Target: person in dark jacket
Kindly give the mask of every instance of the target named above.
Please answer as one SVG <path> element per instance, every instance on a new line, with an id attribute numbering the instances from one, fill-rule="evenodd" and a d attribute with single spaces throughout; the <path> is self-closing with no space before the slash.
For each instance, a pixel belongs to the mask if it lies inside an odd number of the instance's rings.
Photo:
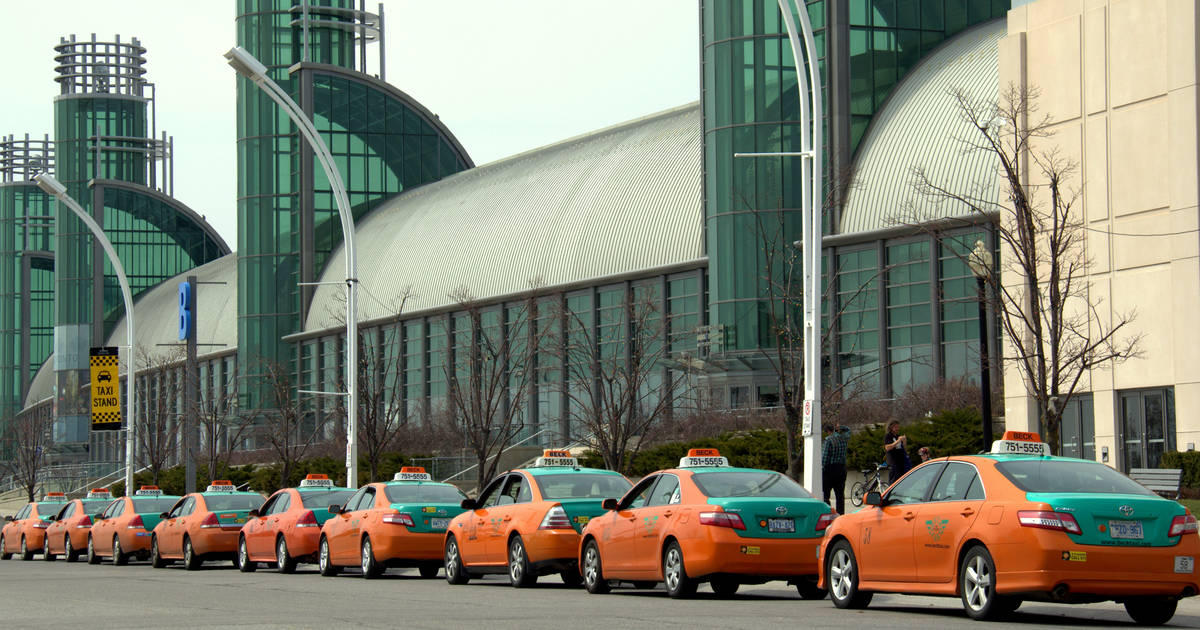
<path id="1" fill-rule="evenodd" d="M 907 441 L 907 436 L 899 433 L 899 421 L 892 421 L 887 426 L 884 438 L 884 448 L 889 471 L 889 486 L 894 483 L 911 468 L 911 462 L 906 451 Z"/>

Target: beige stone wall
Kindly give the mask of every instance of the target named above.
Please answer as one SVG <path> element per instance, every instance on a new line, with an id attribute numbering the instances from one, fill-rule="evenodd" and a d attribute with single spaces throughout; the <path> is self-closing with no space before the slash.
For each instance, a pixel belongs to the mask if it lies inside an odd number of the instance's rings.
<path id="1" fill-rule="evenodd" d="M 1080 211 L 1086 216 L 1088 256 L 1091 260 L 1089 295 L 1104 319 L 1136 309 L 1135 329 L 1144 335 L 1143 356 L 1088 375 L 1093 393 L 1097 454 L 1107 445 L 1112 465 L 1118 465 L 1118 396 L 1120 390 L 1174 386 L 1178 448 L 1200 443 L 1200 235 L 1198 231 L 1198 81 L 1197 9 L 1194 0 L 1040 0 L 1009 11 L 1007 36 L 1000 42 L 1000 86 L 1027 84 L 1040 90 L 1039 110 L 1054 120 L 1054 141 L 1063 154 L 1079 160 Z M 1005 412 L 1008 429 L 1035 429 L 1038 422 L 1018 371 L 1008 365 L 1005 370 Z"/>

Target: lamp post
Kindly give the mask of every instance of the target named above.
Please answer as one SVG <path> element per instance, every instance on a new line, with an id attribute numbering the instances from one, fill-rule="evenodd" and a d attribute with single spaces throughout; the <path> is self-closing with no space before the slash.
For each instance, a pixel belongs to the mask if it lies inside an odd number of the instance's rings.
<path id="1" fill-rule="evenodd" d="M 41 190 L 50 195 L 66 206 L 83 221 L 103 248 L 117 275 L 124 303 L 127 341 L 129 349 L 127 375 L 128 399 L 128 425 L 126 431 L 126 461 L 125 492 L 127 496 L 132 496 L 133 488 L 136 416 L 137 411 L 136 386 L 136 370 L 134 352 L 134 318 L 133 301 L 126 274 L 117 254 L 111 243 L 95 220 L 68 194 L 65 186 L 50 174 L 42 173 L 33 178 Z"/>
<path id="2" fill-rule="evenodd" d="M 992 274 L 991 253 L 982 240 L 977 240 L 974 248 L 968 258 L 968 264 L 977 281 L 979 326 L 982 411 L 983 451 L 989 450 L 993 439 L 990 378 L 990 365 L 988 348 L 987 301 L 986 284 Z"/>
<path id="3" fill-rule="evenodd" d="M 357 422 L 358 402 L 357 379 L 357 356 L 356 259 L 354 235 L 354 223 L 343 179 L 328 148 L 316 129 L 295 101 L 267 75 L 267 68 L 241 46 L 232 48 L 224 55 L 231 67 L 240 75 L 250 80 L 285 111 L 312 148 L 330 182 L 337 206 L 344 239 L 346 256 L 346 389 L 348 414 L 346 463 L 348 487 L 357 487 Z"/>

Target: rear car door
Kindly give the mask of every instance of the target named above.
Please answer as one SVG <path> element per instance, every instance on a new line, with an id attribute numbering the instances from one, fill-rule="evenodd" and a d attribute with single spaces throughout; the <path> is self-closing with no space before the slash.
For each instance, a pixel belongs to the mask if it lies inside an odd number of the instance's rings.
<path id="1" fill-rule="evenodd" d="M 612 519 L 606 531 L 611 532 L 611 536 L 601 540 L 602 564 L 606 571 L 619 576 L 635 576 L 642 564 L 637 556 L 638 541 L 643 534 L 642 512 L 649 503 L 654 487 L 658 482 L 661 475 L 651 475 L 642 480 L 627 492 L 618 504 L 618 509 L 610 512 L 608 516 L 602 517 Z"/>
<path id="2" fill-rule="evenodd" d="M 195 497 L 190 495 L 180 500 L 168 515 L 158 543 L 161 554 L 179 555 L 181 553 L 182 541 L 186 526 L 186 518 L 194 511 Z"/>
<path id="3" fill-rule="evenodd" d="M 951 461 L 947 464 L 940 476 L 927 502 L 919 506 L 913 536 L 913 546 L 918 582 L 946 583 L 954 580 L 957 571 L 958 551 L 961 543 L 981 511 L 985 498 L 984 489 L 975 466 L 968 463 Z"/>
<path id="4" fill-rule="evenodd" d="M 279 502 L 282 497 L 286 496 L 285 491 L 279 491 L 267 500 L 260 509 L 257 517 L 252 517 L 249 527 L 245 528 L 245 534 L 247 549 L 252 557 L 261 557 L 271 551 L 273 546 L 273 537 L 270 531 L 270 513 Z"/>
<path id="5" fill-rule="evenodd" d="M 507 544 L 510 530 L 520 522 L 521 511 L 528 510 L 532 497 L 529 482 L 521 473 L 510 473 L 507 478 L 494 506 L 489 509 L 487 536 L 484 540 L 485 558 L 484 562 L 488 564 L 507 564 Z"/>
<path id="6" fill-rule="evenodd" d="M 491 530 L 492 511 L 497 505 L 501 496 L 501 490 L 507 479 L 508 475 L 501 475 L 488 484 L 476 500 L 476 507 L 469 516 L 465 517 L 467 522 L 465 535 L 458 542 L 460 552 L 464 565 L 481 564 L 487 562 L 489 541 L 492 535 Z"/>
<path id="7" fill-rule="evenodd" d="M 927 498 L 945 462 L 933 462 L 919 466 L 891 487 L 883 498 L 884 506 L 869 508 L 873 511 L 862 522 L 863 529 L 857 554 L 861 579 L 865 581 L 914 581 L 916 577 L 915 556 L 913 550 L 913 539 L 917 513 Z"/>

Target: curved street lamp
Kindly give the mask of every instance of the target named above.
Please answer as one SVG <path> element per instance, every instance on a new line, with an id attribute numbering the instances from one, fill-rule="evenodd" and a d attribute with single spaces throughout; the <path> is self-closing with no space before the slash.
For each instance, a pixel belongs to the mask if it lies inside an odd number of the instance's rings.
<path id="1" fill-rule="evenodd" d="M 977 240 L 973 250 L 968 257 L 968 265 L 977 280 L 980 354 L 983 452 L 990 450 L 993 437 L 990 378 L 990 364 L 988 348 L 987 301 L 986 285 L 992 275 L 992 254 L 986 246 L 983 240 Z"/>
<path id="2" fill-rule="evenodd" d="M 267 68 L 245 49 L 237 45 L 224 55 L 231 67 L 240 75 L 250 80 L 284 110 L 314 151 L 332 187 L 342 228 L 346 253 L 346 282 L 347 288 L 346 313 L 346 391 L 348 415 L 346 465 L 348 487 L 357 487 L 357 420 L 358 404 L 357 371 L 357 324 L 356 291 L 357 284 L 354 222 L 343 179 L 328 148 L 316 129 L 300 107 L 284 90 L 267 75 Z"/>
<path id="3" fill-rule="evenodd" d="M 132 496 L 134 467 L 136 414 L 137 410 L 136 395 L 136 371 L 134 351 L 134 317 L 133 302 L 126 273 L 115 250 L 99 225 L 67 192 L 66 187 L 50 174 L 42 173 L 33 178 L 39 188 L 66 206 L 83 221 L 103 248 L 116 273 L 119 282 L 124 304 L 126 324 L 126 335 L 129 349 L 127 374 L 128 396 L 128 424 L 126 432 L 126 463 L 125 490 L 126 496 Z"/>

